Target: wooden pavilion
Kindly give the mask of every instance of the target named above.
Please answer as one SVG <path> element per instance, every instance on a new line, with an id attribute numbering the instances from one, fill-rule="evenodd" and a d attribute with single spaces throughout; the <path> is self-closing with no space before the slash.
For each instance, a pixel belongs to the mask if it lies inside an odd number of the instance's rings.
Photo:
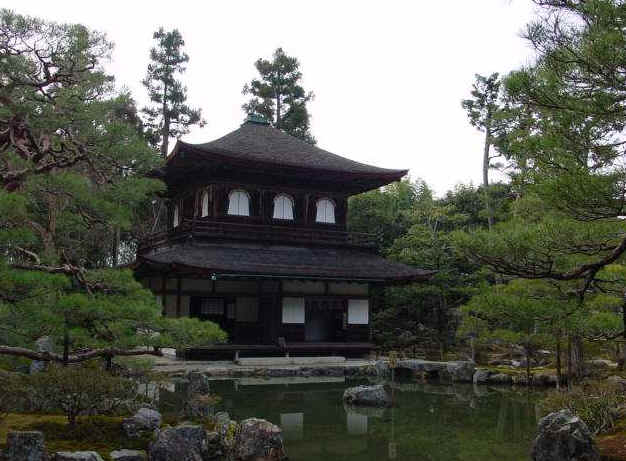
<path id="1" fill-rule="evenodd" d="M 168 208 L 166 230 L 152 235 L 140 244 L 136 266 L 137 277 L 156 294 L 167 316 L 191 316 L 216 322 L 229 334 L 229 344 L 179 351 L 190 358 L 219 358 L 234 355 L 270 355 L 288 353 L 295 355 L 362 355 L 372 349 L 370 323 L 375 288 L 386 284 L 428 280 L 430 272 L 387 260 L 376 253 L 376 239 L 373 235 L 346 232 L 348 197 L 401 179 L 408 171 L 384 169 L 356 162 L 313 146 L 272 127 L 262 118 L 250 115 L 240 128 L 214 141 L 204 144 L 177 143 L 160 174 L 167 185 Z"/>

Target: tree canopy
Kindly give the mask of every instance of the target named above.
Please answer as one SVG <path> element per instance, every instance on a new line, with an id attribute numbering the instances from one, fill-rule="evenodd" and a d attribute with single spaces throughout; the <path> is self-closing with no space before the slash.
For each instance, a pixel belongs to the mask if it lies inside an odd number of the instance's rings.
<path id="1" fill-rule="evenodd" d="M 259 78 L 255 78 L 245 85 L 243 89 L 243 95 L 250 95 L 249 101 L 242 106 L 244 112 L 258 114 L 264 116 L 274 127 L 282 130 L 289 134 L 312 144 L 316 142 L 310 131 L 310 115 L 306 104 L 315 97 L 312 92 L 306 92 L 301 84 L 302 74 L 300 70 L 300 63 L 297 58 L 287 55 L 282 48 L 277 48 L 271 60 L 259 58 L 255 63 L 255 67 L 259 74 Z"/>

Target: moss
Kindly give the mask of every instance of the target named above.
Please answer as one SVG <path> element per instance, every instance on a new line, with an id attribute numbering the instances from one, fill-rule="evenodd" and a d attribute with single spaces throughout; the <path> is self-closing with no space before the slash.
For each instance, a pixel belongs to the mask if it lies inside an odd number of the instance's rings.
<path id="1" fill-rule="evenodd" d="M 73 427 L 68 425 L 65 417 L 61 415 L 9 414 L 0 424 L 0 447 L 5 448 L 7 434 L 12 431 L 42 431 L 45 436 L 46 446 L 49 452 L 92 450 L 101 454 L 106 461 L 111 451 L 123 448 L 143 450 L 147 449 L 149 438 L 132 439 L 125 436 L 121 424 L 123 417 L 107 417 L 103 416 L 79 418 L 79 422 Z"/>

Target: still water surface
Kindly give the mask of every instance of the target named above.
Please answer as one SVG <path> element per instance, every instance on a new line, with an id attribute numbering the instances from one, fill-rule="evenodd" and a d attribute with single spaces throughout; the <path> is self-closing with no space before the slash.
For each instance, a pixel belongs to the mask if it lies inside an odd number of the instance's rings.
<path id="1" fill-rule="evenodd" d="M 312 382 L 306 379 L 265 380 L 245 379 L 211 382 L 211 391 L 222 398 L 216 411 L 227 411 L 232 419 L 239 420 L 251 417 L 264 418 L 282 427 L 288 457 L 292 461 L 381 461 L 385 460 L 462 461 L 528 461 L 530 444 L 536 428 L 537 417 L 535 396 L 524 391 L 516 392 L 507 387 L 496 390 L 468 385 L 447 386 L 410 383 L 394 383 L 392 387 L 396 406 L 390 409 L 347 408 L 342 404 L 342 395 L 345 388 L 362 382 L 346 381 L 341 378 L 329 378 L 324 382 Z M 176 385 L 176 392 L 161 392 L 161 404 L 163 412 L 174 411 L 179 402 L 175 395 L 180 393 Z"/>

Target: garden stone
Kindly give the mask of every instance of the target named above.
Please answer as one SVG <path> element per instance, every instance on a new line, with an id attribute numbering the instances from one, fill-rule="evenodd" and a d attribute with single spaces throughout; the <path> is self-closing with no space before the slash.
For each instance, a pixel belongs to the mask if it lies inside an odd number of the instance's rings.
<path id="1" fill-rule="evenodd" d="M 161 414 L 155 410 L 147 408 L 140 408 L 135 414 L 135 415 L 129 418 L 125 418 L 122 422 L 123 429 L 126 435 L 131 438 L 136 438 L 145 433 L 151 432 L 160 427 L 161 421 Z"/>
<path id="2" fill-rule="evenodd" d="M 46 451 L 43 432 L 37 431 L 27 431 L 19 432 L 9 432 L 7 436 L 7 446 L 5 454 L 7 460 L 16 461 L 42 461 L 47 460 Z"/>
<path id="3" fill-rule="evenodd" d="M 150 461 L 206 461 L 216 457 L 217 453 L 210 453 L 207 432 L 202 425 L 182 424 L 175 427 L 169 427 L 160 431 L 159 432 L 155 441 L 150 444 Z"/>
<path id="4" fill-rule="evenodd" d="M 447 362 L 447 370 L 453 382 L 472 382 L 475 370 L 475 364 L 470 361 L 454 361 L 450 362 Z"/>
<path id="5" fill-rule="evenodd" d="M 491 371 L 486 369 L 477 369 L 474 374 L 473 377 L 473 383 L 476 384 L 486 384 L 489 380 L 490 374 L 491 376 Z"/>
<path id="6" fill-rule="evenodd" d="M 494 384 L 498 385 L 503 384 L 511 384 L 512 382 L 512 376 L 504 373 L 498 373 L 489 376 L 489 384 Z"/>
<path id="7" fill-rule="evenodd" d="M 392 400 L 390 395 L 384 385 L 376 385 L 372 386 L 358 386 L 349 388 L 344 391 L 343 399 L 346 404 L 360 406 L 358 405 L 380 407 L 388 407 L 392 406 Z"/>
<path id="8" fill-rule="evenodd" d="M 281 429 L 277 426 L 265 420 L 256 418 L 250 418 L 241 422 L 234 453 L 234 459 L 238 461 L 250 461 L 254 460 L 275 461 L 286 459 L 281 433 Z"/>
<path id="9" fill-rule="evenodd" d="M 533 461 L 599 461 L 600 457 L 594 445 L 592 436 L 585 423 L 578 417 L 574 415 L 566 409 L 551 413 L 540 420 L 538 426 L 538 434 L 533 443 L 531 454 Z"/>
<path id="10" fill-rule="evenodd" d="M 147 456 L 144 450 L 131 450 L 123 449 L 121 450 L 116 450 L 111 452 L 109 456 L 112 461 L 147 461 Z"/>
<path id="11" fill-rule="evenodd" d="M 103 461 L 102 457 L 96 452 L 92 451 L 79 451 L 75 452 L 57 452 L 55 455 L 55 461 Z"/>
<path id="12" fill-rule="evenodd" d="M 614 383 L 622 388 L 622 390 L 626 390 L 626 379 L 625 379 L 620 376 L 615 375 L 607 378 L 607 379 L 610 383 Z"/>
<path id="13" fill-rule="evenodd" d="M 186 379 L 189 383 L 189 393 L 194 394 L 201 394 L 205 395 L 210 393 L 210 382 L 207 376 L 201 372 L 195 371 L 191 371 L 186 375 Z"/>
<path id="14" fill-rule="evenodd" d="M 390 373 L 390 367 L 388 362 L 383 360 L 377 360 L 374 365 L 374 367 L 376 371 L 376 375 L 381 377 L 388 376 Z"/>
<path id="15" fill-rule="evenodd" d="M 35 341 L 35 348 L 37 352 L 41 352 L 54 353 L 54 343 L 53 339 L 49 336 L 43 336 Z M 29 370 L 31 374 L 43 371 L 47 368 L 48 362 L 44 361 L 34 360 L 31 361 Z"/>

